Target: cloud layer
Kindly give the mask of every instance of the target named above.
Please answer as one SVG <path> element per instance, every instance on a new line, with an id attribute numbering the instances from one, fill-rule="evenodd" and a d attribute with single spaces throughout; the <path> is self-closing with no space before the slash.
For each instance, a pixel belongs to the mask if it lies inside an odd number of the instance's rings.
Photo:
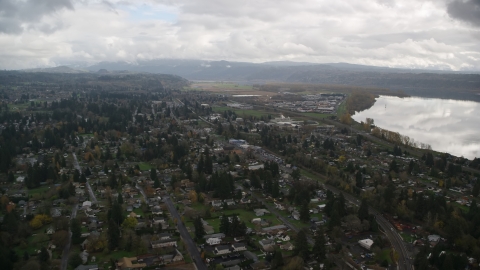
<path id="1" fill-rule="evenodd" d="M 0 7 L 0 69 L 16 69 L 77 63 L 90 64 L 102 61 L 123 61 L 134 62 L 138 60 L 162 58 L 194 58 L 199 59 L 259 62 L 270 61 L 345 62 L 372 65 L 413 68 L 429 68 L 480 71 L 480 29 L 478 0 L 435 1 L 419 0 L 382 0 L 348 1 L 305 0 L 301 1 L 267 0 L 224 1 L 220 0 L 147 0 L 143 1 L 125 0 L 110 1 L 82 0 L 75 1 L 63 0 L 38 1 L 34 0 L 2 0 Z"/>

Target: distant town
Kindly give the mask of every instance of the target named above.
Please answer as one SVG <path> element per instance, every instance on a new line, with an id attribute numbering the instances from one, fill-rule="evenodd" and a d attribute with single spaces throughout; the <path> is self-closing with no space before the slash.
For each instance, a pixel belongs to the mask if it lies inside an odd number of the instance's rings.
<path id="1" fill-rule="evenodd" d="M 266 93 L 235 98 L 203 89 L 190 90 L 190 82 L 179 77 L 166 75 L 148 75 L 148 84 L 142 74 L 100 76 L 51 74 L 46 78 L 38 73 L 16 73 L 2 72 L 1 77 L 0 131 L 1 233 L 0 255 L 4 269 L 230 269 L 477 269 L 480 262 L 479 233 L 480 212 L 477 203 L 480 187 L 479 159 L 471 160 L 433 151 L 427 147 L 417 147 L 375 126 L 374 119 L 359 123 L 353 121 L 348 113 L 356 98 L 369 92 L 328 91 L 316 94 L 297 94 L 289 101 L 289 92 L 265 99 Z M 231 90 L 237 87 L 218 84 Z"/>

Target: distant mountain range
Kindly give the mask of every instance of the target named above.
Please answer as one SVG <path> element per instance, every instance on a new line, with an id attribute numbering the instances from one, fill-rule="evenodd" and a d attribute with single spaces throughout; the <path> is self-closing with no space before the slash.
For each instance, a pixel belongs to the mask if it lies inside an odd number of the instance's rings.
<path id="1" fill-rule="evenodd" d="M 293 83 L 328 84 L 349 85 L 365 87 L 373 87 L 388 88 L 394 90 L 401 90 L 410 95 L 418 96 L 473 100 L 480 101 L 480 74 L 461 72 L 430 70 L 404 69 L 358 65 L 343 63 L 320 64 L 289 62 L 275 62 L 257 63 L 218 61 L 167 59 L 140 61 L 135 63 L 119 62 L 101 62 L 91 66 L 80 68 L 72 68 L 65 66 L 41 69 L 25 70 L 31 72 L 76 73 L 88 72 L 101 74 L 138 73 L 156 73 L 177 75 L 193 81 L 232 81 L 250 83 L 280 82 Z"/>

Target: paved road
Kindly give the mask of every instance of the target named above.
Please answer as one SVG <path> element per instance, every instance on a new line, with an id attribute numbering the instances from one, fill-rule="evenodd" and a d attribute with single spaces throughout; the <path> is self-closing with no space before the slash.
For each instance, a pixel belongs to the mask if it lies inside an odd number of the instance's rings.
<path id="1" fill-rule="evenodd" d="M 142 187 L 139 186 L 137 182 L 136 185 L 136 187 L 140 192 L 144 198 L 145 202 L 146 204 L 147 202 L 147 197 Z"/>
<path id="2" fill-rule="evenodd" d="M 177 220 L 177 227 L 180 233 L 180 234 L 186 245 L 190 255 L 192 258 L 198 270 L 207 270 L 207 268 L 201 257 L 200 253 L 183 223 L 182 224 L 181 218 L 172 202 L 169 197 L 165 197 L 164 200 L 173 218 Z"/>
<path id="3" fill-rule="evenodd" d="M 66 270 L 67 268 L 69 255 L 71 244 L 72 233 L 69 227 L 69 238 L 68 242 L 63 251 L 63 253 L 61 263 L 61 270 Z M 71 215 L 70 220 L 76 217 L 78 206 L 78 204 L 74 204 L 73 206 Z"/>
<path id="4" fill-rule="evenodd" d="M 97 200 L 89 183 L 87 179 L 86 184 L 86 186 L 88 190 L 91 202 L 93 203 L 97 203 Z M 73 157 L 74 166 L 81 174 L 82 172 L 82 171 L 81 167 L 80 167 L 75 153 L 72 153 Z"/>

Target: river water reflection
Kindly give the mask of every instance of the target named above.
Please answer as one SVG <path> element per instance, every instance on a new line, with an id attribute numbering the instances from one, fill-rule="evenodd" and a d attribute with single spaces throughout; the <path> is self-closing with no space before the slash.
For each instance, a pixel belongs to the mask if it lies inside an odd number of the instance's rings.
<path id="1" fill-rule="evenodd" d="M 397 132 L 403 135 L 406 135 L 418 142 L 426 143 L 431 145 L 433 150 L 441 152 L 447 152 L 457 156 L 463 156 L 469 159 L 480 157 L 480 103 L 468 101 L 464 101 L 437 99 L 428 99 L 416 97 L 404 98 L 385 96 L 380 96 L 372 108 L 361 112 L 357 112 L 352 118 L 359 122 L 363 121 L 367 118 L 373 118 L 377 126 L 381 128 Z"/>

